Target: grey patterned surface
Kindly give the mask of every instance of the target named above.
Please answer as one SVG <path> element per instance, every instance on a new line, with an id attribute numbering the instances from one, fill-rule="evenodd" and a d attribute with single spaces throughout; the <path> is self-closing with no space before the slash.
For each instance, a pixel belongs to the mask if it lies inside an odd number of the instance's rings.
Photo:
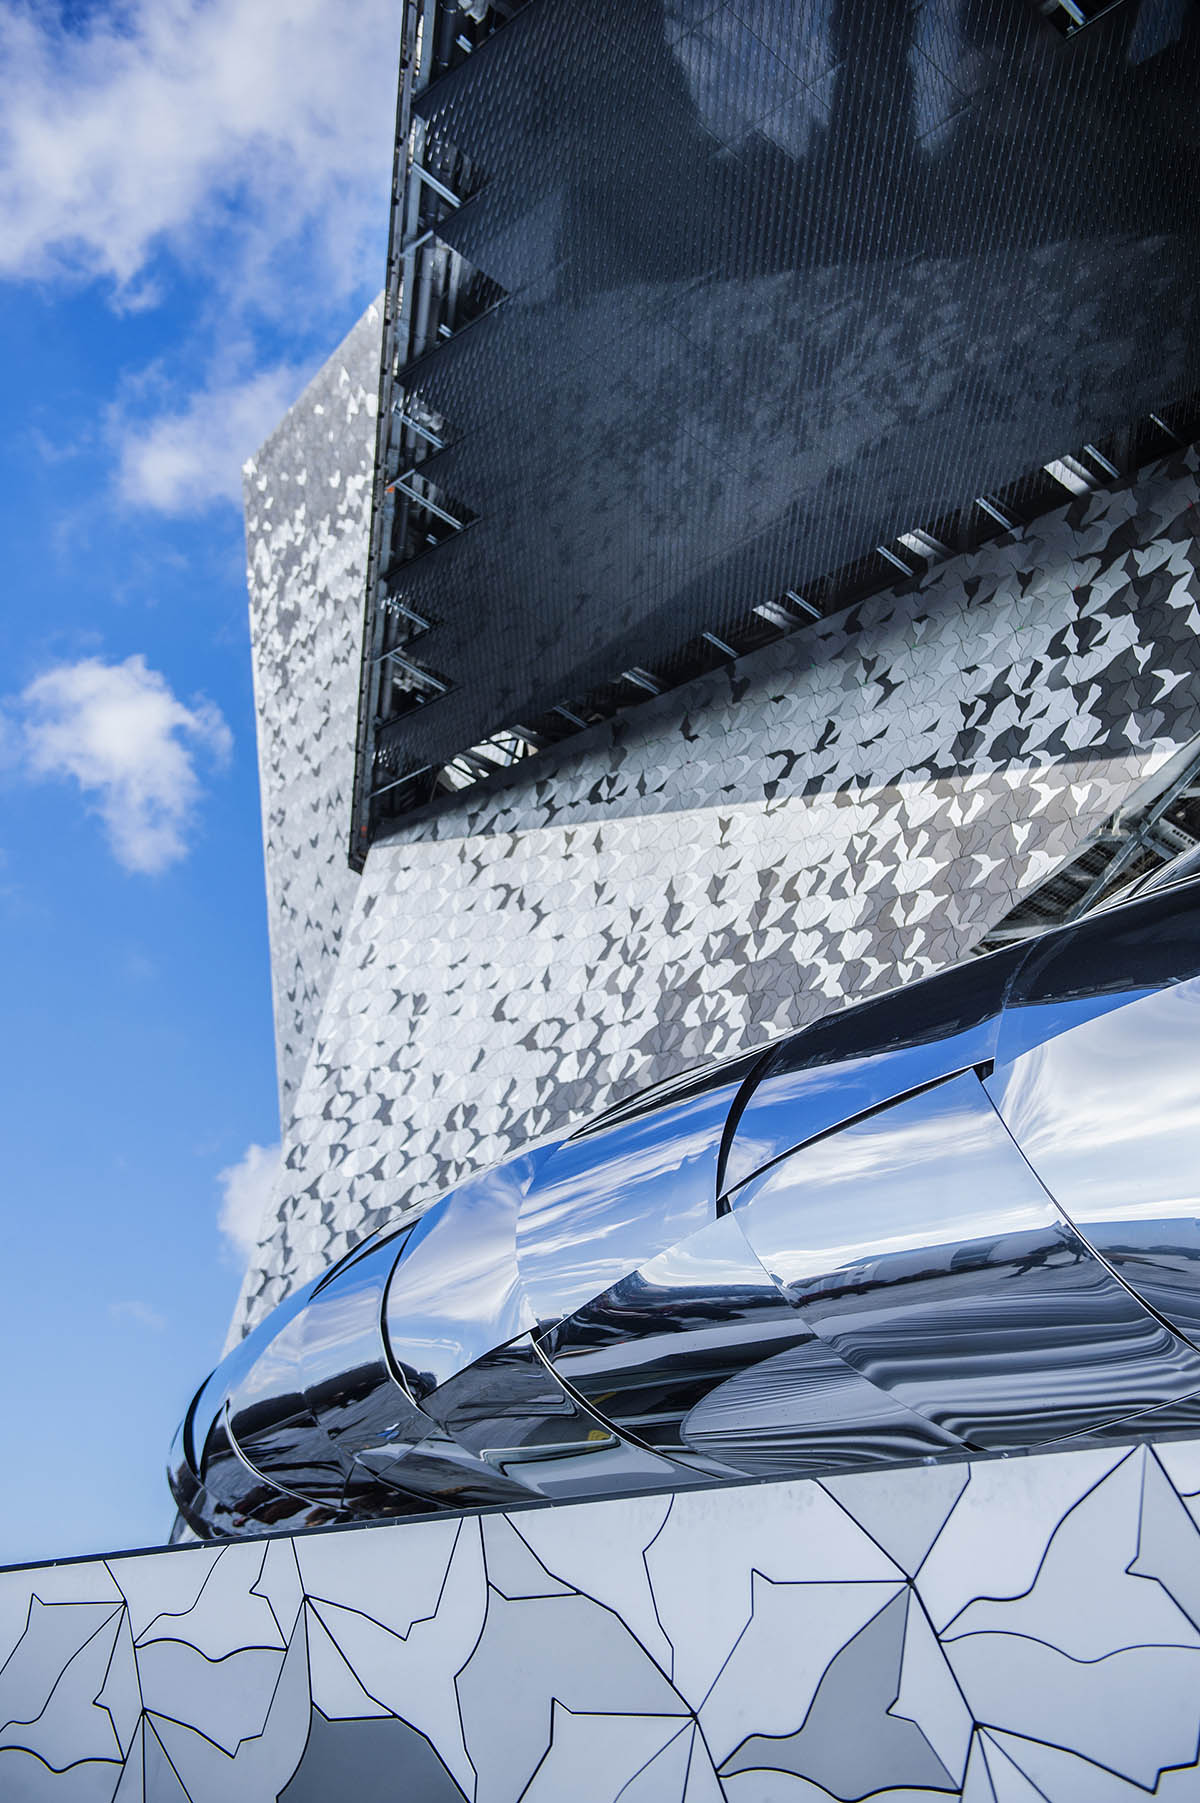
<path id="1" fill-rule="evenodd" d="M 1200 1786 L 1200 1441 L 603 1502 L 120 1557 L 0 1574 L 0 1794 L 10 1803 L 240 1803 L 410 1800 L 425 1803 L 801 1803 L 866 1797 L 997 1803 L 1185 1802 Z"/>
<path id="2" fill-rule="evenodd" d="M 244 471 L 247 557 L 279 1080 L 283 1115 L 305 1063 L 355 883 L 344 855 L 351 787 L 381 326 L 379 306 L 371 306 Z"/>
<path id="3" fill-rule="evenodd" d="M 962 954 L 1165 758 L 1200 729 L 1196 636 L 1196 457 L 1190 452 L 1122 488 L 1086 497 L 1029 527 L 586 735 L 518 781 L 463 797 L 456 809 L 407 824 L 370 852 L 285 1135 L 285 1170 L 236 1318 L 250 1325 L 292 1285 L 341 1253 L 380 1218 L 609 1096 L 804 1022 L 844 1001 L 944 965 Z"/>

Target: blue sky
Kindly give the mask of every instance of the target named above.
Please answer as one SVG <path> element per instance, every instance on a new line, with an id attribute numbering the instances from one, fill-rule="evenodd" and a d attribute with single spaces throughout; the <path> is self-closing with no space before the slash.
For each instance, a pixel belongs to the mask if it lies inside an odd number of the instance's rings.
<path id="1" fill-rule="evenodd" d="M 0 500 L 4 605 L 0 612 L 0 1126 L 4 1155 L 0 1563 L 160 1541 L 171 1524 L 162 1461 L 178 1415 L 220 1349 L 240 1281 L 248 1225 L 265 1195 L 278 1128 L 239 490 L 240 466 L 382 284 L 399 7 L 364 0 L 137 0 L 124 5 L 0 3 L 0 340 L 5 345 Z"/>

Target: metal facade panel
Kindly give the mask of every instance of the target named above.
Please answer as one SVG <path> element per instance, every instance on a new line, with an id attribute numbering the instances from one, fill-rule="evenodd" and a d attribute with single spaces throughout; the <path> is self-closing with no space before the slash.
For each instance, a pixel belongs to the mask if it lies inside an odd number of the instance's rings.
<path id="1" fill-rule="evenodd" d="M 406 713 L 380 688 L 372 784 L 451 758 L 497 730 L 541 719 L 559 702 L 582 714 L 600 690 L 638 699 L 630 668 L 665 686 L 692 667 L 701 633 L 729 634 L 753 610 L 924 528 L 1195 389 L 1198 132 L 1191 98 L 1200 69 L 1200 20 L 1152 33 L 1137 6 L 1123 6 L 1067 42 L 1024 0 L 926 0 L 912 7 L 813 0 L 531 0 L 506 27 L 414 101 L 422 156 L 469 169 L 472 191 L 456 210 L 438 202 L 433 232 L 507 293 L 501 305 L 429 349 L 397 383 L 406 407 L 437 418 L 444 449 L 416 444 L 422 477 L 477 517 L 460 536 L 381 548 L 380 587 L 428 620 L 414 653 L 445 688 Z"/>

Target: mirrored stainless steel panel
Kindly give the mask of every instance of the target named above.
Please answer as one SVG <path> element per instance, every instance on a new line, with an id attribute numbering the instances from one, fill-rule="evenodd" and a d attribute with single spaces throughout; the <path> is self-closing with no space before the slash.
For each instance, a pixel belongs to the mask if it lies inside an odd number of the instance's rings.
<path id="1" fill-rule="evenodd" d="M 742 1064 L 737 1064 L 729 1080 L 561 1145 L 538 1171 L 521 1206 L 517 1226 L 517 1257 L 522 1285 L 539 1324 L 552 1325 L 628 1273 L 714 1218 L 718 1157 L 723 1130 L 742 1081 Z"/>
<path id="2" fill-rule="evenodd" d="M 735 1215 L 759 1257 L 817 1333 L 869 1381 L 973 1447 L 995 1449 L 1038 1444 L 1197 1389 L 1200 1365 L 1196 1352 L 1146 1312 L 1093 1254 L 1055 1208 L 1012 1143 L 977 1077 L 962 1075 L 834 1133 L 777 1164 L 734 1197 Z"/>
<path id="3" fill-rule="evenodd" d="M 1185 1336 L 1200 1344 L 1200 979 L 1192 978 L 1062 1032 L 997 1069 L 988 1084 L 1001 1114 L 1025 1157 L 1083 1236 L 1135 1292 Z"/>
<path id="4" fill-rule="evenodd" d="M 992 1060 L 1005 995 L 1029 948 L 1022 944 L 829 1015 L 783 1042 L 765 1065 L 735 1121 L 721 1179 L 722 1193 L 728 1193 L 780 1155 L 872 1108 L 937 1079 Z"/>
<path id="5" fill-rule="evenodd" d="M 379 1234 L 278 1309 L 203 1385 L 171 1452 L 170 1479 L 182 1512 L 200 1534 L 230 1535 L 331 1521 L 818 1471 L 1056 1444 L 1103 1444 L 1200 1428 L 1200 974 L 1200 884 L 1138 900 L 972 967 L 831 1018 L 769 1052 L 644 1095 L 461 1186 L 396 1235 Z M 719 1199 L 719 1147 L 728 1141 L 742 1161 L 772 1160 Z"/>
<path id="6" fill-rule="evenodd" d="M 557 1372 L 599 1413 L 619 1429 L 664 1452 L 689 1449 L 690 1443 L 681 1433 L 681 1422 L 707 1393 L 739 1371 L 798 1341 L 813 1339 L 813 1333 L 754 1256 L 733 1216 L 724 1216 L 642 1266 L 548 1333 L 539 1344 Z"/>
<path id="7" fill-rule="evenodd" d="M 868 1381 L 820 1337 L 809 1335 L 788 1349 L 749 1367 L 706 1395 L 683 1421 L 682 1432 L 688 1444 L 746 1475 L 762 1477 L 803 1476 L 833 1470 L 856 1469 L 966 1454 L 964 1442 Z"/>
<path id="8" fill-rule="evenodd" d="M 356 1465 L 386 1485 L 446 1509 L 514 1504 L 538 1494 L 531 1486 L 498 1470 L 458 1446 L 449 1436 L 435 1432 L 419 1445 L 390 1458 L 384 1449 L 359 1454 Z"/>
<path id="9" fill-rule="evenodd" d="M 683 1471 L 640 1445 L 631 1444 L 613 1425 L 568 1393 L 528 1334 L 508 1346 L 499 1349 L 453 1379 L 426 1402 L 427 1410 L 436 1416 L 454 1440 L 500 1472 L 546 1496 L 595 1495 L 646 1488 L 659 1489 L 696 1481 L 690 1471 Z"/>
<path id="10" fill-rule="evenodd" d="M 227 1400 L 254 1374 L 254 1381 L 267 1384 L 268 1374 L 258 1375 L 259 1362 L 290 1322 L 302 1311 L 320 1280 L 316 1279 L 291 1293 L 249 1334 L 227 1355 L 201 1388 L 188 1411 L 183 1430 L 184 1451 L 194 1471 L 199 1473 L 209 1432 L 224 1411 Z"/>
<path id="11" fill-rule="evenodd" d="M 330 1439 L 347 1475 L 356 1453 L 370 1446 L 400 1440 L 412 1444 L 428 1433 L 428 1423 L 392 1374 L 384 1344 L 383 1325 L 384 1295 L 395 1268 L 402 1268 L 407 1247 L 398 1251 L 389 1239 L 348 1265 L 335 1282 L 318 1290 L 296 1324 L 302 1328 L 300 1363 L 305 1403 Z"/>
<path id="12" fill-rule="evenodd" d="M 1194 883 L 1148 895 L 1138 901 L 1089 917 L 1030 942 L 1027 955 L 1013 983 L 995 1051 L 995 1063 L 1006 1064 L 1049 1039 L 1161 989 L 1200 975 L 1200 903 Z"/>
<path id="13" fill-rule="evenodd" d="M 1200 1392 L 1133 1415 L 1052 1444 L 1055 1449 L 1069 1450 L 1094 1445 L 1113 1445 L 1142 1439 L 1153 1440 L 1182 1435 L 1194 1436 L 1200 1433 Z"/>
<path id="14" fill-rule="evenodd" d="M 225 1418 L 226 1430 L 244 1461 L 285 1491 L 317 1501 L 338 1501 L 346 1474 L 326 1433 L 319 1426 L 304 1395 L 300 1361 L 308 1306 L 284 1326 L 230 1398 Z M 208 1481 L 207 1453 L 204 1473 Z"/>
<path id="15" fill-rule="evenodd" d="M 418 1225 L 391 1277 L 386 1296 L 385 1322 L 389 1354 L 417 1403 L 486 1353 L 536 1324 L 518 1276 L 516 1253 L 517 1212 L 530 1161 L 520 1159 L 467 1180 L 441 1201 Z"/>

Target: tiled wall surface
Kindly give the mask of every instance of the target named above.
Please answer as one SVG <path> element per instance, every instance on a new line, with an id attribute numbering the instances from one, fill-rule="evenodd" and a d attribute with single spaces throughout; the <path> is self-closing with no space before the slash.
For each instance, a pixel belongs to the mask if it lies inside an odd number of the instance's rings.
<path id="1" fill-rule="evenodd" d="M 243 1291 L 235 1332 L 385 1216 L 608 1097 L 804 1022 L 840 1003 L 955 960 L 1199 728 L 1196 461 L 1192 452 L 1146 473 L 1135 485 L 1086 497 L 1014 534 L 593 731 L 497 792 L 466 794 L 451 813 L 408 823 L 369 854 L 285 1132 L 285 1172 Z M 307 852 L 297 872 L 306 911 L 317 906 Z M 279 993 L 299 992 L 306 978 L 282 972 Z"/>
<path id="2" fill-rule="evenodd" d="M 358 1803 L 812 1803 L 865 1798 L 993 1803 L 1190 1803 L 1200 1792 L 1200 1441 L 620 1500 L 144 1554 L 0 1574 L 0 1796 L 15 1803 L 317 1803 L 344 1796 Z"/>
<path id="3" fill-rule="evenodd" d="M 248 574 L 279 1081 L 284 1116 L 306 1059 L 356 881 L 346 863 L 381 332 L 381 309 L 371 306 L 246 468 L 244 481 Z"/>

